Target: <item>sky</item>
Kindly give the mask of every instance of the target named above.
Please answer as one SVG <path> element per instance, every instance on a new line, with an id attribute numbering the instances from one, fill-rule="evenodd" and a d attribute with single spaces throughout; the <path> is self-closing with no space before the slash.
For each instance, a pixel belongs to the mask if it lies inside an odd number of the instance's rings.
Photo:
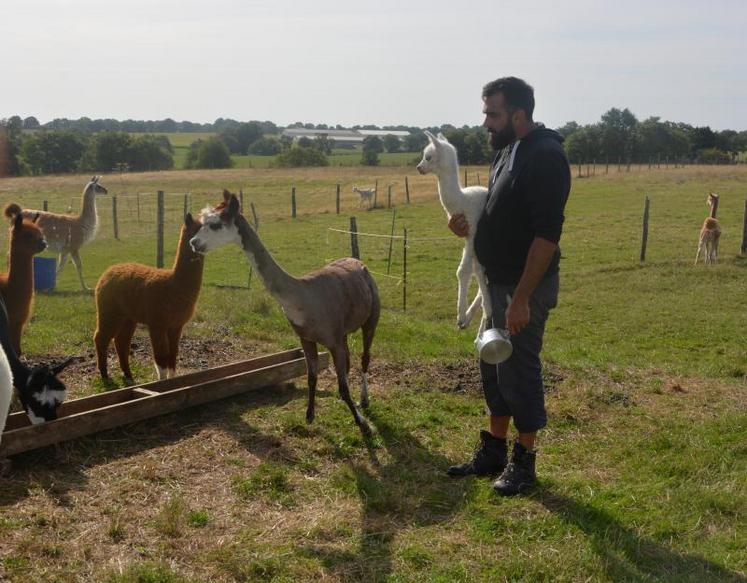
<path id="1" fill-rule="evenodd" d="M 355 124 L 437 126 L 447 123 L 457 126 L 482 124 L 481 88 L 488 81 L 507 75 L 519 76 L 535 87 L 535 119 L 555 128 L 571 120 L 583 124 L 596 122 L 610 107 L 629 108 L 641 121 L 651 116 L 718 129 L 747 130 L 747 4 L 744 0 L 552 1 L 456 0 L 300 1 L 278 0 L 0 0 L 0 117 L 34 116 L 43 123 L 54 118 L 174 119 L 209 123 L 220 117 L 242 120 L 270 120 L 281 126 L 298 121 L 348 126 Z"/>

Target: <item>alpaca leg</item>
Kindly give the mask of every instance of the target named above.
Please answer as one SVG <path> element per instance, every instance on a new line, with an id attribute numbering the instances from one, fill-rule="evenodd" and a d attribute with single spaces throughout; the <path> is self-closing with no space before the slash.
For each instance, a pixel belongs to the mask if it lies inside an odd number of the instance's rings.
<path id="1" fill-rule="evenodd" d="M 479 290 L 475 297 L 472 303 L 469 307 L 467 311 L 467 320 L 471 322 L 476 314 L 482 307 L 482 294 Z"/>
<path id="2" fill-rule="evenodd" d="M 488 286 L 487 277 L 484 268 L 479 263 L 475 262 L 475 268 L 478 285 L 480 291 L 480 295 L 482 299 L 483 315 L 479 331 L 480 334 L 489 327 L 492 316 L 492 303 Z"/>
<path id="3" fill-rule="evenodd" d="M 318 354 L 316 342 L 302 340 L 302 345 L 307 365 L 307 369 L 308 387 L 309 391 L 308 396 L 308 403 L 306 417 L 306 423 L 312 423 L 315 416 L 315 398 L 317 382 L 318 368 Z"/>
<path id="4" fill-rule="evenodd" d="M 168 358 L 168 338 L 165 330 L 161 328 L 150 328 L 149 333 L 152 347 L 155 366 L 159 381 L 167 378 Z"/>
<path id="5" fill-rule="evenodd" d="M 127 319 L 121 326 L 114 338 L 115 347 L 117 354 L 121 370 L 125 379 L 131 382 L 133 378 L 129 364 L 131 342 L 136 326 L 136 322 Z"/>
<path id="6" fill-rule="evenodd" d="M 700 255 L 704 248 L 704 242 L 701 240 L 699 243 L 696 254 L 695 263 L 695 265 L 697 265 Z"/>
<path id="7" fill-rule="evenodd" d="M 177 328 L 172 328 L 167 331 L 168 347 L 168 360 L 167 364 L 168 368 L 168 378 L 172 378 L 176 376 L 176 367 L 177 363 L 180 337 L 181 337 L 182 327 L 175 327 Z"/>
<path id="8" fill-rule="evenodd" d="M 86 290 L 90 289 L 85 283 L 83 276 L 82 269 L 82 264 L 80 256 L 78 251 L 71 252 L 71 257 L 72 261 L 76 268 L 82 289 Z"/>
<path id="9" fill-rule="evenodd" d="M 58 274 L 63 270 L 67 263 L 69 257 L 69 253 L 66 251 L 62 251 L 64 252 L 61 252 L 58 258 L 57 268 L 57 272 Z"/>
<path id="10" fill-rule="evenodd" d="M 338 382 L 338 388 L 340 396 L 350 409 L 356 423 L 359 427 L 362 433 L 367 435 L 370 434 L 370 429 L 367 424 L 358 411 L 350 396 L 347 375 L 347 352 L 345 346 L 341 344 L 331 349 L 331 350 Z"/>
<path id="11" fill-rule="evenodd" d="M 13 321 L 9 322 L 10 333 L 10 337 L 12 345 L 17 355 L 20 356 L 22 355 L 21 340 L 24 324 L 23 322 Z"/>
<path id="12" fill-rule="evenodd" d="M 467 240 L 463 249 L 462 258 L 456 273 L 458 280 L 458 318 L 457 322 L 458 328 L 463 329 L 469 325 L 469 321 L 467 307 L 468 290 L 473 268 L 473 253 L 471 249 L 471 240 Z"/>
<path id="13" fill-rule="evenodd" d="M 346 375 L 350 375 L 351 361 L 350 353 L 349 349 L 347 335 L 345 335 L 343 339 L 345 349 L 346 353 Z"/>
<path id="14" fill-rule="evenodd" d="M 368 388 L 367 376 L 370 362 L 370 350 L 375 332 L 378 319 L 378 313 L 375 318 L 370 318 L 362 327 L 363 345 L 363 349 L 361 361 L 362 373 L 362 384 L 360 402 L 361 407 L 365 408 L 369 407 Z"/>
<path id="15" fill-rule="evenodd" d="M 94 335 L 94 342 L 96 351 L 98 368 L 101 378 L 105 379 L 109 379 L 107 364 L 107 358 L 108 348 L 111 340 L 115 335 L 114 326 L 108 323 L 99 323 Z"/>

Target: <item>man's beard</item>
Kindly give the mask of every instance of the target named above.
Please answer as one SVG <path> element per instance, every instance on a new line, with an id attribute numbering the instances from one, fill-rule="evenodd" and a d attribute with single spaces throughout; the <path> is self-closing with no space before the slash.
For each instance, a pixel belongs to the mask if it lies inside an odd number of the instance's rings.
<path id="1" fill-rule="evenodd" d="M 494 150 L 500 150 L 504 148 L 515 141 L 516 137 L 516 133 L 512 123 L 510 120 L 505 128 L 499 132 L 489 131 L 490 143 Z"/>

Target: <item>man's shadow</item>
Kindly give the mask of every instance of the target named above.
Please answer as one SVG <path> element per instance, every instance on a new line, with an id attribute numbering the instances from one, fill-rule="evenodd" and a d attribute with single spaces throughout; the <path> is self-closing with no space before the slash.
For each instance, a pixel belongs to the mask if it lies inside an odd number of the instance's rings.
<path id="1" fill-rule="evenodd" d="M 724 583 L 746 583 L 747 577 L 698 556 L 678 552 L 652 540 L 641 536 L 630 528 L 623 525 L 606 511 L 592 507 L 553 491 L 552 485 L 542 485 L 536 495 L 536 499 L 558 517 L 570 525 L 584 532 L 596 553 L 600 557 L 610 579 L 614 581 L 629 580 L 650 580 L 679 582 L 688 581 L 696 582 L 709 581 Z"/>
<path id="2" fill-rule="evenodd" d="M 407 430 L 391 422 L 373 406 L 365 414 L 372 422 L 389 458 L 383 465 L 377 462 L 376 449 L 370 440 L 366 441 L 374 469 L 353 460 L 348 466 L 354 477 L 356 490 L 361 503 L 361 530 L 358 552 L 337 551 L 311 545 L 301 551 L 321 559 L 322 563 L 340 579 L 350 581 L 378 581 L 386 579 L 393 569 L 393 542 L 398 531 L 413 526 L 425 526 L 446 521 L 462 507 L 471 481 L 457 480 L 447 477 L 445 471 L 451 461 L 425 446 Z"/>

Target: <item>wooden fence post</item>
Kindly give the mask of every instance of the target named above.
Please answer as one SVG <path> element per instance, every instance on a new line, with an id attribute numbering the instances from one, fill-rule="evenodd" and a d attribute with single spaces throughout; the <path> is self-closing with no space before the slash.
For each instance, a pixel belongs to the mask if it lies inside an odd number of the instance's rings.
<path id="1" fill-rule="evenodd" d="M 467 187 L 468 183 L 468 179 L 467 170 L 465 167 L 464 172 L 464 187 Z"/>
<path id="2" fill-rule="evenodd" d="M 340 197 L 341 187 L 339 183 L 337 183 L 336 188 L 336 214 L 340 215 Z"/>
<path id="3" fill-rule="evenodd" d="M 259 226 L 259 221 L 257 213 L 253 201 L 250 205 L 251 211 L 253 216 L 253 220 L 255 225 L 255 230 L 258 230 Z"/>
<path id="4" fill-rule="evenodd" d="M 407 301 L 407 250 L 408 242 L 407 228 L 404 228 L 403 247 L 403 311 L 407 312 L 406 311 Z"/>
<path id="5" fill-rule="evenodd" d="M 646 251 L 648 235 L 649 217 L 650 198 L 646 196 L 644 205 L 643 224 L 640 258 L 640 262 L 643 263 L 645 260 Z"/>
<path id="6" fill-rule="evenodd" d="M 356 218 L 352 215 L 350 218 L 351 244 L 351 256 L 357 259 L 360 259 L 360 255 L 358 243 Z"/>
<path id="7" fill-rule="evenodd" d="M 117 204 L 117 195 L 112 195 L 112 208 L 113 228 L 113 232 L 115 240 L 119 240 L 118 231 L 118 227 Z"/>
<path id="8" fill-rule="evenodd" d="M 743 230 L 742 242 L 740 251 L 742 255 L 747 254 L 747 199 L 745 199 L 744 209 Z"/>
<path id="9" fill-rule="evenodd" d="M 374 195 L 373 208 L 375 209 L 377 208 L 377 204 L 378 184 L 378 180 L 375 181 Z"/>
<path id="10" fill-rule="evenodd" d="M 292 218 L 296 218 L 296 187 L 294 186 L 292 187 L 291 198 L 291 214 Z"/>
<path id="11" fill-rule="evenodd" d="M 578 164 L 578 177 L 581 178 L 582 176 L 582 164 L 580 161 Z"/>
<path id="12" fill-rule="evenodd" d="M 183 217 L 186 217 L 187 213 L 189 212 L 188 195 L 186 192 L 183 197 Z"/>
<path id="13" fill-rule="evenodd" d="M 406 197 L 406 201 L 408 205 L 410 202 L 410 193 L 408 177 L 406 175 L 405 179 Z"/>
<path id="14" fill-rule="evenodd" d="M 395 227 L 396 209 L 392 209 L 392 222 L 390 238 L 388 254 L 387 267 L 387 275 L 390 274 L 393 245 L 394 231 Z"/>
<path id="15" fill-rule="evenodd" d="M 244 204 L 244 200 L 243 189 L 240 189 L 239 193 L 240 205 L 240 212 L 243 213 L 245 208 Z"/>
<path id="16" fill-rule="evenodd" d="M 45 200 L 43 202 L 43 211 L 47 212 L 48 210 L 48 202 L 49 201 Z"/>
<path id="17" fill-rule="evenodd" d="M 259 221 L 253 201 L 250 205 L 253 218 L 255 232 L 258 232 L 259 226 Z M 250 289 L 252 279 L 253 271 L 253 267 L 250 263 L 250 268 L 248 276 L 247 289 Z M 243 200 L 242 203 L 243 206 Z"/>
<path id="18" fill-rule="evenodd" d="M 156 267 L 160 268 L 164 268 L 164 226 L 165 216 L 164 191 L 160 190 L 157 193 L 157 248 Z"/>
<path id="19" fill-rule="evenodd" d="M 605 173 L 606 176 L 609 172 L 609 159 L 607 156 L 606 160 L 606 164 Z"/>
<path id="20" fill-rule="evenodd" d="M 140 204 L 140 193 L 136 193 L 137 205 L 137 217 L 138 223 L 139 225 L 141 221 Z"/>
<path id="21" fill-rule="evenodd" d="M 392 186 L 390 183 L 388 186 L 388 196 L 387 209 L 391 209 L 392 190 Z"/>

